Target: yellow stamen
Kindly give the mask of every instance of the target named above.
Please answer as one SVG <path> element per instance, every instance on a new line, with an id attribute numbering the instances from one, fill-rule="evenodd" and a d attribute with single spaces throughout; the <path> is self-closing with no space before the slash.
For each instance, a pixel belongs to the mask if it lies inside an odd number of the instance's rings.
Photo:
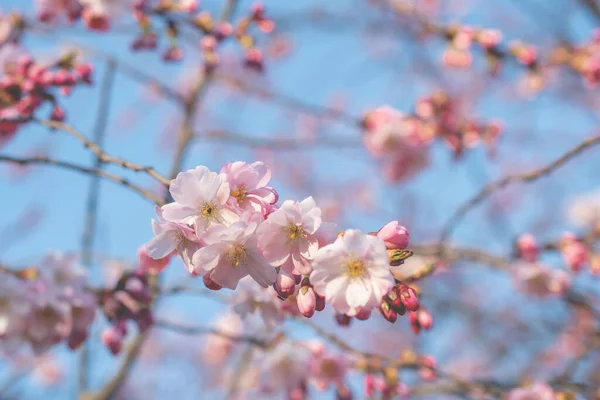
<path id="1" fill-rule="evenodd" d="M 201 216 L 206 220 L 210 222 L 221 219 L 220 218 L 220 213 L 218 208 L 214 203 L 204 202 L 200 207 L 200 216 Z"/>
<path id="2" fill-rule="evenodd" d="M 288 242 L 289 240 L 290 244 L 295 242 L 298 240 L 307 236 L 303 229 L 301 225 L 298 225 L 293 223 L 289 223 L 284 229 L 285 232 L 288 237 Z"/>
<path id="3" fill-rule="evenodd" d="M 241 186 L 237 186 L 235 190 L 234 189 L 231 195 L 237 200 L 238 204 L 240 204 L 245 200 L 248 190 L 244 185 L 239 185 Z"/>
<path id="4" fill-rule="evenodd" d="M 241 265 L 244 265 L 248 255 L 247 251 L 244 246 L 240 245 L 235 245 L 230 248 L 225 257 L 226 259 L 232 266 L 237 267 Z"/>
<path id="5" fill-rule="evenodd" d="M 350 258 L 345 264 L 346 274 L 348 276 L 352 279 L 364 276 L 366 272 L 366 267 L 363 261 L 354 258 Z"/>

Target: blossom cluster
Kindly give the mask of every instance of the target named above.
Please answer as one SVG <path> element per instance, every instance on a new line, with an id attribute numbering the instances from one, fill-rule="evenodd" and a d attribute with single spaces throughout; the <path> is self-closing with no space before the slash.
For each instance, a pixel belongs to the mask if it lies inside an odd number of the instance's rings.
<path id="1" fill-rule="evenodd" d="M 154 50 L 158 48 L 160 35 L 154 27 L 153 18 L 166 23 L 164 35 L 168 43 L 162 54 L 163 61 L 177 61 L 183 58 L 183 51 L 178 42 L 182 25 L 190 26 L 201 32 L 203 36 L 199 44 L 205 60 L 205 67 L 210 70 L 218 64 L 219 58 L 215 47 L 226 38 L 235 38 L 244 51 L 244 64 L 250 68 L 261 71 L 263 67 L 263 58 L 261 50 L 256 47 L 251 31 L 251 26 L 256 26 L 261 32 L 270 33 L 274 28 L 274 22 L 267 17 L 263 4 L 255 4 L 248 15 L 242 18 L 234 25 L 226 21 L 215 21 L 209 12 L 200 10 L 199 0 L 160 0 L 155 2 L 148 0 L 36 0 L 38 20 L 48 23 L 57 23 L 64 17 L 71 23 L 81 18 L 88 29 L 102 32 L 110 30 L 114 19 L 125 13 L 131 14 L 139 26 L 140 34 L 130 43 L 133 51 Z"/>
<path id="2" fill-rule="evenodd" d="M 430 96 L 420 99 L 417 103 L 413 114 L 409 115 L 404 114 L 389 106 L 382 106 L 366 114 L 363 120 L 364 132 L 363 140 L 366 148 L 373 156 L 382 161 L 386 177 L 392 181 L 397 181 L 409 179 L 427 167 L 429 163 L 429 145 L 434 139 L 438 138 L 444 141 L 458 158 L 466 149 L 472 148 L 481 143 L 486 145 L 490 154 L 494 151 L 501 129 L 500 123 L 496 121 L 482 122 L 463 116 L 457 106 L 457 101 L 444 92 L 437 92 Z"/>
<path id="3" fill-rule="evenodd" d="M 85 288 L 86 280 L 85 270 L 75 264 L 75 258 L 57 253 L 49 253 L 38 266 L 16 272 L 8 270 L 2 272 L 0 295 L 0 337 L 3 350 L 8 352 L 25 345 L 29 345 L 34 353 L 38 354 L 61 342 L 66 342 L 71 349 L 79 347 L 88 336 L 88 330 L 95 317 L 96 297 Z"/>
<path id="4" fill-rule="evenodd" d="M 225 164 L 218 174 L 203 166 L 180 173 L 170 184 L 170 193 L 174 201 L 156 209 L 157 219 L 152 223 L 155 236 L 146 245 L 147 254 L 157 261 L 178 253 L 189 273 L 202 276 L 206 287 L 213 290 L 224 288 L 235 290 L 242 279 L 249 276 L 263 288 L 273 287 L 275 293 L 282 299 L 295 297 L 297 306 L 288 310 L 309 317 L 329 303 L 338 314 L 348 318 L 367 319 L 373 310 L 381 307 L 385 297 L 401 286 L 399 298 L 408 303 L 407 309 L 415 312 L 418 308 L 418 300 L 412 289 L 395 280 L 390 270 L 390 252 L 407 248 L 409 237 L 408 231 L 394 220 L 377 232 L 367 234 L 355 229 L 349 229 L 336 235 L 333 224 L 322 220 L 321 210 L 311 196 L 301 201 L 287 200 L 278 205 L 278 192 L 270 186 L 271 172 L 262 162 L 248 163 L 242 161 Z M 252 299 L 251 304 L 269 303 L 273 296 L 264 301 L 256 301 L 257 295 L 247 294 L 245 299 Z"/>
<path id="5" fill-rule="evenodd" d="M 128 332 L 128 321 L 135 322 L 139 331 L 143 332 L 153 325 L 154 321 L 151 309 L 152 292 L 150 286 L 150 276 L 156 274 L 166 267 L 170 260 L 170 256 L 160 260 L 154 260 L 150 258 L 143 247 L 138 252 L 138 259 L 137 268 L 131 272 L 124 272 L 117 281 L 114 288 L 101 291 L 98 295 L 99 302 L 110 325 L 102 334 L 102 340 L 106 347 L 115 355 L 120 353 L 125 338 Z"/>
<path id="6" fill-rule="evenodd" d="M 48 119 L 61 122 L 65 119 L 65 112 L 58 102 L 56 92 L 67 96 L 75 86 L 82 84 L 91 84 L 93 68 L 90 64 L 78 62 L 74 54 L 68 54 L 51 64 L 46 64 L 36 61 L 24 51 L 14 45 L 10 44 L 5 46 L 2 50 L 4 56 L 0 63 L 0 146 L 15 136 L 20 126 L 35 115 L 36 111 L 45 104 L 49 104 L 53 107 Z"/>
<path id="7" fill-rule="evenodd" d="M 541 296 L 564 293 L 570 286 L 571 282 L 569 274 L 562 270 L 549 267 L 540 262 L 539 258 L 540 252 L 538 244 L 534 236 L 530 234 L 523 234 L 518 239 L 516 243 L 517 256 L 518 260 L 514 267 L 513 272 L 515 280 L 518 286 L 525 292 Z"/>

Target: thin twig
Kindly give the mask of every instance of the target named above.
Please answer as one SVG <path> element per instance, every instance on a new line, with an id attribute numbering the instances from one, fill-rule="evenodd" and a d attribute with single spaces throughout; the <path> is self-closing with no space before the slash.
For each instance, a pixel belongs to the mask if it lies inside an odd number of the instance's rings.
<path id="1" fill-rule="evenodd" d="M 97 212 L 100 194 L 100 177 L 97 175 L 93 175 L 90 181 L 89 191 L 86 210 L 86 217 L 81 246 L 81 260 L 84 267 L 91 268 L 92 261 L 92 255 L 97 222 Z M 111 93 L 114 85 L 115 73 L 115 68 L 114 63 L 107 62 L 100 90 L 100 97 L 92 141 L 98 146 L 101 152 L 106 134 L 106 129 L 109 117 Z M 86 341 L 82 346 L 79 359 L 78 386 L 78 396 L 87 390 L 89 383 L 90 355 L 89 342 Z M 94 162 L 94 169 L 102 170 L 103 163 L 100 155 L 96 155 Z"/>
<path id="2" fill-rule="evenodd" d="M 53 159 L 46 156 L 41 156 L 29 158 L 21 158 L 4 155 L 0 155 L 0 162 L 8 162 L 21 165 L 38 164 L 43 164 L 55 166 L 83 173 L 85 174 L 96 175 L 108 180 L 118 183 L 134 191 L 158 205 L 163 205 L 164 201 L 159 197 L 139 186 L 132 183 L 125 178 L 96 168 L 89 168 L 66 162 Z"/>
<path id="3" fill-rule="evenodd" d="M 458 208 L 444 226 L 439 240 L 440 254 L 443 254 L 443 245 L 457 227 L 461 221 L 469 211 L 497 191 L 514 182 L 520 182 L 527 183 L 532 182 L 551 173 L 587 149 L 599 143 L 600 143 L 600 135 L 587 139 L 552 162 L 545 166 L 525 173 L 508 175 L 498 180 L 487 185 L 474 196 Z"/>
<path id="4" fill-rule="evenodd" d="M 269 347 L 269 342 L 256 337 L 244 335 L 235 335 L 213 328 L 197 326 L 187 326 L 165 321 L 159 321 L 161 320 L 155 322 L 154 326 L 161 328 L 167 329 L 174 332 L 187 335 L 215 335 L 236 342 L 244 342 L 258 347 L 265 348 Z"/>
<path id="5" fill-rule="evenodd" d="M 36 119 L 35 121 L 51 129 L 57 129 L 69 134 L 81 142 L 84 146 L 95 154 L 102 163 L 114 164 L 136 172 L 145 172 L 161 184 L 168 186 L 170 181 L 157 172 L 155 169 L 149 166 L 144 166 L 124 160 L 118 157 L 108 155 L 95 143 L 87 139 L 83 134 L 73 127 L 67 124 L 60 122 L 48 120 Z"/>

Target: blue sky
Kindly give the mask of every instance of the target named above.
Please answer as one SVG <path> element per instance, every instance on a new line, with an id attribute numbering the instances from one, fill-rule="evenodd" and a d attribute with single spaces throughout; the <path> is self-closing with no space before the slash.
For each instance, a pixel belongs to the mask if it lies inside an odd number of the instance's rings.
<path id="1" fill-rule="evenodd" d="M 285 163 L 292 165 L 310 160 L 308 178 L 315 191 L 295 188 L 284 170 L 273 168 L 274 184 L 282 198 L 327 197 L 343 205 L 356 203 L 351 194 L 336 190 L 346 182 L 359 182 L 374 196 L 379 212 L 346 211 L 339 225 L 373 231 L 391 219 L 406 221 L 415 242 L 435 240 L 440 227 L 457 207 L 490 180 L 516 168 L 533 168 L 557 157 L 593 131 L 598 116 L 575 107 L 570 99 L 561 97 L 557 88 L 572 81 L 558 78 L 548 90 L 533 99 L 512 99 L 520 71 L 510 65 L 499 81 L 485 80 L 485 93 L 467 105 L 470 112 L 483 119 L 501 118 L 506 129 L 500 145 L 498 160 L 490 160 L 478 149 L 456 163 L 442 144 L 434 145 L 432 168 L 413 180 L 393 185 L 383 181 L 374 162 L 363 149 L 321 149 L 286 152 Z M 358 117 L 367 109 L 386 103 L 408 112 L 417 99 L 440 86 L 439 78 L 415 69 L 413 51 L 429 52 L 437 63 L 443 46 L 436 39 L 415 45 L 393 36 L 366 38 L 344 24 L 331 29 L 299 21 L 299 26 L 284 34 L 293 38 L 293 56 L 267 63 L 267 76 L 254 82 L 310 104 L 327 104 L 338 95 L 347 98 L 347 112 Z M 0 166 L 0 242 L 16 235 L 19 239 L 0 246 L 0 261 L 14 266 L 35 263 L 48 250 L 79 251 L 85 216 L 85 207 L 90 177 L 50 167 L 39 167 L 23 181 L 11 181 L 7 165 Z M 563 220 L 565 202 L 572 194 L 596 189 L 598 160 L 591 151 L 556 173 L 553 180 L 545 180 L 527 188 L 520 186 L 507 192 L 521 195 L 517 208 L 494 219 L 498 212 L 483 206 L 473 211 L 455 233 L 454 240 L 506 254 L 515 235 L 538 225 L 542 238 L 551 239 L 570 225 Z M 166 101 L 148 101 L 143 87 L 118 73 L 111 105 L 105 151 L 131 161 L 151 165 L 166 175 L 174 148 L 161 142 L 161 137 L 177 134 L 177 109 Z M 121 186 L 102 181 L 98 212 L 99 218 L 95 250 L 101 255 L 134 261 L 136 249 L 151 237 L 152 204 Z M 266 104 L 251 98 L 229 98 L 215 86 L 209 91 L 196 124 L 197 131 L 219 128 L 250 136 L 293 135 L 301 121 L 298 114 L 276 104 Z M 182 65 L 167 65 L 159 61 L 159 53 L 132 54 L 128 51 L 131 34 L 99 35 L 85 32 L 79 23 L 74 30 L 60 29 L 55 33 L 28 35 L 24 44 L 36 54 L 48 54 L 67 41 L 92 45 L 139 68 L 173 87 L 180 81 L 182 70 L 198 62 L 197 55 L 191 54 Z M 1 154 L 20 155 L 37 146 L 47 146 L 55 158 L 90 166 L 94 157 L 69 135 L 30 125 L 20 131 L 16 139 L 0 150 Z M 542 40 L 541 46 L 552 45 L 552 39 L 540 34 L 544 28 L 528 21 L 518 6 L 502 6 L 506 19 L 495 19 L 491 9 L 476 4 L 467 14 L 446 11 L 440 16 L 443 21 L 457 21 L 508 29 L 507 39 L 517 38 Z M 252 150 L 200 141 L 194 145 L 185 162 L 186 169 L 202 164 L 217 171 L 224 162 L 239 160 L 254 161 L 257 156 Z M 64 101 L 68 122 L 89 136 L 93 129 L 99 97 L 98 86 L 78 88 Z M 476 62 L 476 72 L 442 72 L 446 88 L 459 92 L 470 84 L 480 84 L 484 67 Z M 292 19 L 320 2 L 280 2 L 264 1 L 271 15 Z M 213 304 L 179 300 L 173 306 L 197 322 L 205 322 L 218 311 Z M 574 42 L 588 38 L 592 25 L 586 17 L 574 12 L 563 29 Z M 44 214 L 39 225 L 25 236 L 15 225 L 24 211 L 37 208 Z M 361 7 L 354 8 L 351 1 L 329 1 L 326 8 L 351 20 L 361 22 Z M 329 136 L 356 142 L 360 140 L 360 130 L 336 123 L 322 131 Z M 114 364 L 96 342 L 93 355 L 104 362 L 94 372 L 94 386 L 100 384 Z M 23 10 L 32 15 L 30 1 L 4 0 L 1 8 Z M 110 166 L 106 169 L 129 178 L 150 187 L 151 179 Z M 426 339 L 420 344 L 433 350 L 449 346 L 443 338 Z M 104 69 L 102 61 L 94 58 L 95 80 L 99 83 Z M 169 280 L 184 276 L 178 262 L 170 267 Z M 369 52 L 378 45 L 384 49 L 382 57 L 375 57 Z M 205 8 L 217 10 L 219 1 L 205 1 Z M 480 278 L 476 273 L 468 279 L 476 281 L 490 279 L 489 273 Z M 559 223 L 544 225 L 550 212 Z M 237 16 L 251 4 L 242 0 Z M 235 45 L 226 47 L 229 54 L 237 54 Z M 73 389 L 66 384 L 56 396 Z M 24 390 L 33 397 L 37 390 L 29 387 Z M 92 267 L 97 271 L 102 267 L 98 263 Z M 505 281 L 501 287 L 510 291 Z M 63 354 L 68 363 L 73 359 Z"/>

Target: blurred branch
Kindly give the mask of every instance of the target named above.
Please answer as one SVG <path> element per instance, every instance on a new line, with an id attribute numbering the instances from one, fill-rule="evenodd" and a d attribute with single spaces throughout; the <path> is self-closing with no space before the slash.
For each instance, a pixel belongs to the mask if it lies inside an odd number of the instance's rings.
<path id="1" fill-rule="evenodd" d="M 0 155 L 0 162 L 8 162 L 21 165 L 38 164 L 46 164 L 68 169 L 87 174 L 94 175 L 107 179 L 120 184 L 134 191 L 158 205 L 162 205 L 165 203 L 162 199 L 143 188 L 132 183 L 128 180 L 120 176 L 95 168 L 89 168 L 66 162 L 55 160 L 45 156 L 41 156 L 29 158 L 21 158 L 3 155 Z"/>
<path id="2" fill-rule="evenodd" d="M 169 174 L 169 180 L 174 179 L 181 169 L 187 151 L 194 136 L 192 126 L 199 100 L 206 91 L 209 82 L 213 73 L 208 73 L 201 78 L 193 89 L 191 95 L 184 103 L 184 120 L 181 128 L 179 141 L 171 168 Z M 103 387 L 97 395 L 92 397 L 95 400 L 107 400 L 114 394 L 125 380 L 140 351 L 149 331 L 137 334 L 132 346 L 126 352 L 126 354 L 117 374 Z M 237 0 L 227 0 L 223 8 L 220 19 L 222 22 L 230 19 L 234 12 L 237 4 Z M 154 302 L 158 296 L 158 280 L 152 280 L 151 286 L 155 295 Z M 171 196 L 168 193 L 163 202 L 167 202 Z"/>
<path id="3" fill-rule="evenodd" d="M 94 174 L 90 182 L 86 214 L 86 219 L 82 238 L 81 251 L 82 263 L 84 267 L 91 268 L 93 248 L 97 222 L 97 214 L 100 192 L 100 177 Z M 115 67 L 113 63 L 107 61 L 100 91 L 100 97 L 93 137 L 93 141 L 101 151 L 104 144 L 106 129 L 109 117 L 110 102 L 115 76 Z M 89 384 L 90 353 L 89 343 L 87 340 L 82 347 L 79 360 L 78 396 L 86 390 Z M 96 155 L 94 164 L 94 168 L 101 170 L 103 165 L 101 156 Z"/>
<path id="4" fill-rule="evenodd" d="M 269 347 L 270 343 L 262 339 L 256 337 L 243 335 L 235 335 L 213 328 L 197 326 L 187 326 L 165 321 L 158 320 L 155 324 L 156 327 L 167 329 L 174 332 L 187 335 L 215 335 L 236 342 L 243 342 L 251 344 L 258 347 L 265 348 Z"/>
<path id="5" fill-rule="evenodd" d="M 230 145 L 252 148 L 261 148 L 285 151 L 307 150 L 317 148 L 354 149 L 362 149 L 363 145 L 359 141 L 338 140 L 327 138 L 322 138 L 316 137 L 309 143 L 306 139 L 282 138 L 262 138 L 236 134 L 220 130 L 208 131 L 205 136 L 196 136 L 196 140 L 209 142 L 226 143 Z"/>
<path id="6" fill-rule="evenodd" d="M 445 248 L 444 243 L 448 239 L 467 213 L 473 208 L 497 191 L 512 183 L 517 182 L 530 183 L 551 173 L 562 166 L 575 157 L 589 148 L 600 143 L 600 135 L 587 139 L 552 162 L 545 166 L 525 173 L 508 175 L 498 180 L 487 185 L 483 188 L 474 196 L 458 208 L 444 226 L 439 241 L 439 252 L 442 256 Z"/>
<path id="7" fill-rule="evenodd" d="M 216 78 L 233 86 L 247 93 L 263 99 L 275 100 L 277 104 L 289 108 L 296 110 L 300 110 L 309 114 L 342 122 L 352 127 L 359 128 L 362 122 L 362 118 L 350 115 L 345 113 L 340 110 L 325 106 L 307 103 L 294 97 L 279 93 L 275 93 L 264 87 L 260 87 L 249 83 L 232 75 L 218 74 Z"/>

